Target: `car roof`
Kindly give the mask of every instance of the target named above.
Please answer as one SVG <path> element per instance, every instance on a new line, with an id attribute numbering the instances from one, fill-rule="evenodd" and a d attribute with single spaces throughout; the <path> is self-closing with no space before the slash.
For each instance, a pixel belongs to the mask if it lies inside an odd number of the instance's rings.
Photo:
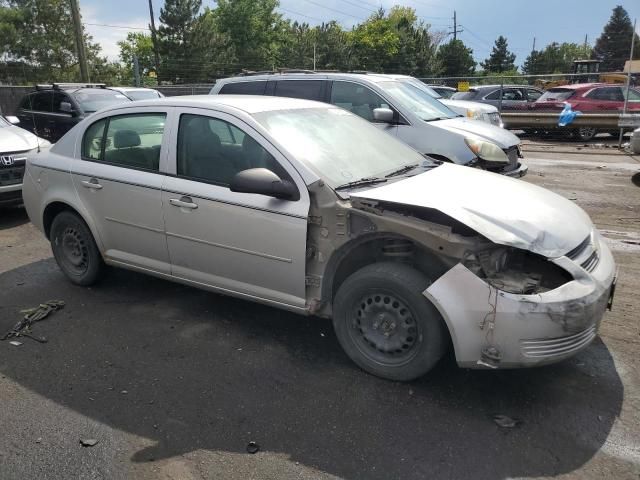
<path id="1" fill-rule="evenodd" d="M 105 87 L 108 89 L 122 91 L 156 91 L 156 90 L 152 88 L 142 87 L 116 86 L 112 86 L 114 87 Z"/>
<path id="2" fill-rule="evenodd" d="M 470 88 L 471 90 L 492 89 L 499 88 L 502 86 L 499 84 L 494 84 L 492 85 L 481 85 L 471 86 Z M 502 88 L 528 88 L 539 89 L 536 87 L 531 85 L 523 84 L 504 84 L 503 83 Z"/>
<path id="3" fill-rule="evenodd" d="M 439 88 L 449 90 L 456 91 L 456 88 L 444 85 L 432 84 L 425 84 L 428 86 L 432 88 Z"/>
<path id="4" fill-rule="evenodd" d="M 584 83 L 574 84 L 560 85 L 556 87 L 553 87 L 553 89 L 566 89 L 573 90 L 584 89 L 588 89 L 596 87 L 620 87 L 622 84 L 610 84 L 598 82 L 593 82 L 589 83 Z"/>
<path id="5" fill-rule="evenodd" d="M 281 80 L 285 79 L 290 80 L 313 80 L 332 79 L 357 80 L 375 83 L 403 78 L 413 78 L 406 75 L 383 74 L 375 73 L 350 73 L 328 72 L 312 72 L 308 73 L 282 73 L 247 75 L 230 77 L 217 81 L 223 83 L 239 82 L 258 81 Z"/>
<path id="6" fill-rule="evenodd" d="M 178 96 L 147 100 L 141 100 L 105 108 L 102 112 L 127 108 L 144 107 L 148 106 L 153 107 L 163 106 L 201 108 L 212 108 L 227 107 L 250 114 L 268 111 L 284 110 L 308 108 L 319 108 L 328 109 L 337 107 L 324 103 L 307 100 L 284 97 L 245 95 L 190 95 L 188 96 Z"/>

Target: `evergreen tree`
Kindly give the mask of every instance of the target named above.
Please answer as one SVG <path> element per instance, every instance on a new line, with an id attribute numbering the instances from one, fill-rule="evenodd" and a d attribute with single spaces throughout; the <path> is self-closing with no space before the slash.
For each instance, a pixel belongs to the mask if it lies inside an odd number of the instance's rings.
<path id="1" fill-rule="evenodd" d="M 164 6 L 160 11 L 159 19 L 161 24 L 157 32 L 159 52 L 161 57 L 160 80 L 184 81 L 198 60 L 194 55 L 195 51 L 192 44 L 193 32 L 201 5 L 201 0 L 165 0 Z"/>
<path id="2" fill-rule="evenodd" d="M 592 54 L 592 58 L 602 61 L 600 68 L 601 72 L 619 71 L 623 68 L 625 61 L 629 59 L 632 39 L 632 34 L 635 35 L 635 46 L 634 59 L 640 59 L 640 40 L 637 34 L 633 33 L 633 26 L 628 14 L 624 8 L 619 5 L 614 8 L 612 14 L 601 35 L 597 40 Z"/>
<path id="3" fill-rule="evenodd" d="M 466 47 L 461 40 L 453 40 L 441 46 L 438 50 L 436 57 L 442 66 L 442 75 L 452 77 L 474 75 L 476 63 L 473 57 L 473 50 Z"/>
<path id="4" fill-rule="evenodd" d="M 492 73 L 501 73 L 507 71 L 516 69 L 514 62 L 515 62 L 516 55 L 510 52 L 509 52 L 506 38 L 500 35 L 496 40 L 491 53 L 488 59 L 481 63 L 482 68 L 486 71 Z"/>

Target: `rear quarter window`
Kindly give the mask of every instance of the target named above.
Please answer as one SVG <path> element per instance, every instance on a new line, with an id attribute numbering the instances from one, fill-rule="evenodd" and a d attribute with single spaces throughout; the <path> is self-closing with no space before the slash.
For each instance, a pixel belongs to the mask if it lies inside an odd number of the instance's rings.
<path id="1" fill-rule="evenodd" d="M 267 82 L 265 81 L 250 81 L 248 82 L 236 82 L 228 83 L 223 86 L 219 92 L 219 94 L 233 94 L 256 95 L 264 95 Z"/>
<path id="2" fill-rule="evenodd" d="M 276 85 L 275 95 L 277 96 L 322 101 L 322 92 L 323 80 L 279 80 Z"/>

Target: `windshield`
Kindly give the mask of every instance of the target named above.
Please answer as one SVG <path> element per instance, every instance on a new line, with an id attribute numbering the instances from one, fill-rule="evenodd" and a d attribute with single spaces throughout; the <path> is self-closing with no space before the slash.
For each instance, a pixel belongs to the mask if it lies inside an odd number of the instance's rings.
<path id="1" fill-rule="evenodd" d="M 131 90 L 124 93 L 133 100 L 157 99 L 160 98 L 159 93 L 154 90 Z"/>
<path id="2" fill-rule="evenodd" d="M 254 118 L 269 131 L 274 138 L 299 160 L 305 163 L 329 184 L 332 188 L 365 178 L 381 177 L 406 165 L 412 164 L 433 165 L 417 152 L 359 117 L 345 110 L 336 108 L 306 108 L 300 109 L 269 111 L 254 114 Z"/>
<path id="3" fill-rule="evenodd" d="M 546 92 L 537 100 L 538 102 L 553 101 L 563 101 L 568 99 L 574 94 L 574 90 L 570 89 L 551 89 Z"/>
<path id="4" fill-rule="evenodd" d="M 456 92 L 456 90 L 448 89 L 449 88 L 434 87 L 430 87 L 434 90 L 442 97 L 446 99 L 448 99 L 452 97 Z"/>
<path id="5" fill-rule="evenodd" d="M 403 106 L 413 112 L 420 118 L 426 121 L 430 121 L 457 117 L 458 115 L 443 104 L 434 98 L 421 87 L 416 86 L 411 82 L 388 81 L 376 84 L 387 93 L 392 96 Z"/>
<path id="6" fill-rule="evenodd" d="M 73 93 L 74 98 L 76 99 L 85 113 L 92 113 L 112 105 L 131 101 L 127 96 L 117 91 L 102 89 L 97 89 L 93 90 L 87 89 L 83 89 Z"/>

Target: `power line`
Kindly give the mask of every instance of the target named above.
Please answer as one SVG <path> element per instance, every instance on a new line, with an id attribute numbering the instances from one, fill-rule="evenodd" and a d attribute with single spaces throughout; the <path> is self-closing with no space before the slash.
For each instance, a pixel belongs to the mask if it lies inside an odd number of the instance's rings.
<path id="1" fill-rule="evenodd" d="M 357 19 L 357 20 L 361 21 L 365 21 L 365 19 L 350 14 L 321 4 L 316 2 L 312 0 L 304 0 L 307 2 L 318 7 L 326 9 L 342 15 Z"/>
<path id="2" fill-rule="evenodd" d="M 102 27 L 115 28 L 131 30 L 151 30 L 147 27 L 143 27 L 127 26 L 117 25 L 105 24 L 93 23 L 83 22 L 85 26 L 86 25 Z"/>

